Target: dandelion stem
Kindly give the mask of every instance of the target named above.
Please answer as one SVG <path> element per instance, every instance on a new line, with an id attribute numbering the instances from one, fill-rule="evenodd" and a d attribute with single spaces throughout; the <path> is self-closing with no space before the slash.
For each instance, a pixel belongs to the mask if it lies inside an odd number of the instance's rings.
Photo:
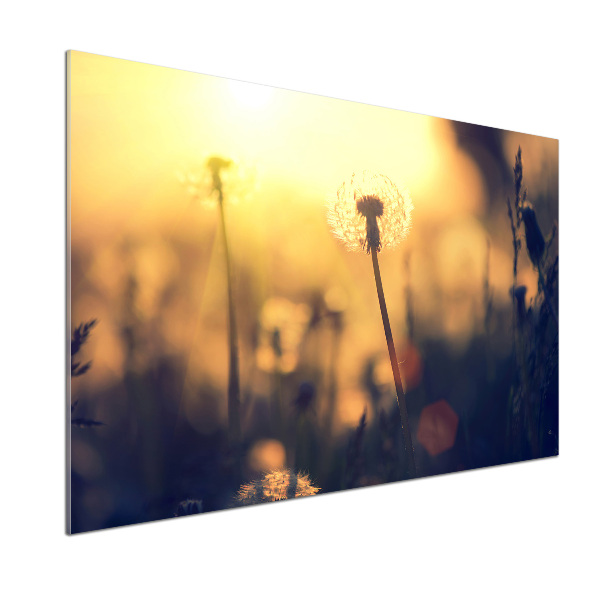
<path id="1" fill-rule="evenodd" d="M 237 462 L 240 462 L 241 430 L 240 407 L 240 391 L 238 345 L 232 281 L 232 272 L 228 241 L 225 223 L 223 195 L 222 189 L 218 189 L 219 195 L 219 209 L 225 256 L 228 297 L 228 324 L 229 346 L 229 371 L 228 394 L 228 411 L 230 442 Z"/>
<path id="2" fill-rule="evenodd" d="M 378 259 L 378 253 L 375 248 L 371 247 L 371 253 L 377 291 L 387 345 L 396 389 L 398 405 L 400 410 L 401 423 L 404 439 L 405 449 L 408 457 L 409 475 L 411 478 L 416 477 L 416 468 L 414 456 L 414 449 L 408 421 L 408 414 L 405 396 L 403 389 L 402 382 L 389 319 L 382 283 Z"/>

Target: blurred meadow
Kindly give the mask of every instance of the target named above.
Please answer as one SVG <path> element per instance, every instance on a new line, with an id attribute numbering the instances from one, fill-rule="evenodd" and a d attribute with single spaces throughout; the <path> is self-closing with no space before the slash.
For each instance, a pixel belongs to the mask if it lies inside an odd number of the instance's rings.
<path id="1" fill-rule="evenodd" d="M 71 532 L 79 532 L 384 483 L 558 454 L 558 141 L 539 137 L 72 51 L 69 55 L 70 316 L 72 361 L 70 402 Z M 351 252 L 331 231 L 328 205 L 344 183 L 365 170 L 385 175 L 412 204 L 412 224 L 396 247 L 370 250 L 378 258 L 408 417 L 406 424 L 388 353 L 371 259 L 366 250 Z M 412 435 L 411 449 L 405 439 L 406 427 Z"/>

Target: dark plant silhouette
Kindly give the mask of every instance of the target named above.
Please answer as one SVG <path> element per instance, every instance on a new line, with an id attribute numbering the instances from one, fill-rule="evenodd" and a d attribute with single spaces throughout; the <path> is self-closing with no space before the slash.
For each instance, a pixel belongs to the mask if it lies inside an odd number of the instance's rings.
<path id="1" fill-rule="evenodd" d="M 82 364 L 78 359 L 78 355 L 83 345 L 87 342 L 92 330 L 98 322 L 94 319 L 80 324 L 73 332 L 71 340 L 71 377 L 78 377 L 84 375 L 91 367 L 93 361 L 89 361 Z M 76 427 L 83 428 L 96 427 L 104 425 L 102 422 L 84 417 L 75 417 L 74 414 L 79 404 L 79 400 L 75 400 L 71 405 L 71 425 Z"/>

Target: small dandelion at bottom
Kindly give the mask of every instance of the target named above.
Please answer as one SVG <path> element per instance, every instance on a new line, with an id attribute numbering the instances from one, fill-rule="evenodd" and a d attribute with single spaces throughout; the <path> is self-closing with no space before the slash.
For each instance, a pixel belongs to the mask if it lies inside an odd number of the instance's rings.
<path id="1" fill-rule="evenodd" d="M 234 506 L 241 506 L 265 503 L 300 497 L 316 495 L 320 489 L 314 486 L 307 475 L 288 469 L 280 469 L 267 472 L 262 478 L 241 486 L 234 500 Z"/>

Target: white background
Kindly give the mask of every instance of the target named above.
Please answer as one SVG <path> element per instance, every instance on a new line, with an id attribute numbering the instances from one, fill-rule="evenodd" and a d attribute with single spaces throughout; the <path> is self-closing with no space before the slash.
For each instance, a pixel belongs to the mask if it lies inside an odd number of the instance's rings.
<path id="1" fill-rule="evenodd" d="M 101 2 L 8 2 L 2 9 L 1 177 L 1 338 L 2 365 L 0 545 L 3 552 L 0 588 L 4 598 L 177 598 L 181 597 L 308 598 L 598 598 L 598 402 L 598 222 L 599 119 L 597 22 L 590 3 L 450 2 L 433 7 L 422 3 L 342 2 L 132 2 L 105 0 Z M 561 341 L 560 345 L 561 455 L 557 458 L 291 502 L 68 537 L 64 535 L 64 162 L 65 50 L 74 49 L 542 135 L 560 139 Z"/>

